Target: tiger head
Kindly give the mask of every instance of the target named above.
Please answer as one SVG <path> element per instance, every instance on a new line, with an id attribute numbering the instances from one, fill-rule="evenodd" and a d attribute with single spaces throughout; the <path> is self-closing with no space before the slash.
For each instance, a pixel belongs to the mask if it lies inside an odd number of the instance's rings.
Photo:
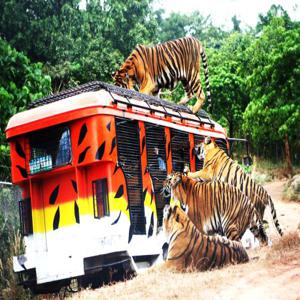
<path id="1" fill-rule="evenodd" d="M 179 172 L 175 172 L 170 174 L 169 174 L 165 180 L 164 180 L 163 184 L 162 193 L 165 198 L 170 197 L 171 193 L 171 190 L 177 187 L 178 185 L 182 180 L 182 174 Z"/>
<path id="2" fill-rule="evenodd" d="M 170 237 L 171 233 L 175 231 L 180 231 L 184 230 L 189 219 L 187 215 L 180 207 L 176 206 L 171 207 L 173 206 L 166 205 L 164 208 L 163 215 L 163 231 L 166 236 L 166 237 Z"/>
<path id="3" fill-rule="evenodd" d="M 187 204 L 187 200 L 186 193 L 181 193 L 182 187 L 183 189 L 182 184 L 186 183 L 185 182 L 190 180 L 187 176 L 179 172 L 175 172 L 173 173 L 168 175 L 166 179 L 163 184 L 162 193 L 163 197 L 171 197 L 171 198 L 170 202 L 171 206 L 179 206 L 187 215 L 189 208 Z"/>
<path id="4" fill-rule="evenodd" d="M 204 141 L 199 144 L 195 145 L 194 150 L 195 155 L 197 156 L 199 160 L 204 160 L 207 152 L 211 149 L 216 148 L 216 144 L 215 143 L 211 138 L 212 137 L 205 137 Z"/>
<path id="5" fill-rule="evenodd" d="M 121 68 L 112 74 L 112 77 L 115 83 L 115 85 L 125 88 L 129 89 L 133 89 L 134 85 L 137 83 L 136 76 L 135 66 L 132 60 L 131 59 L 127 59 L 121 67 Z"/>

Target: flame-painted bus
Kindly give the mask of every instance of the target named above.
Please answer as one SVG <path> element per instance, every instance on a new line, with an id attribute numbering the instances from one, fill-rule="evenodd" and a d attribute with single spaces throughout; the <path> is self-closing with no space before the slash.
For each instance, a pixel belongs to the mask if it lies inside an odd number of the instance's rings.
<path id="1" fill-rule="evenodd" d="M 194 145 L 202 141 L 204 136 L 212 136 L 223 149 L 229 148 L 225 130 L 203 111 L 196 115 L 187 107 L 100 82 L 93 82 L 34 102 L 28 110 L 15 115 L 10 119 L 5 133 L 10 144 L 12 181 L 22 189 L 22 197 L 19 201 L 19 208 L 22 232 L 25 244 L 25 254 L 14 257 L 13 263 L 14 271 L 19 274 L 20 283 L 38 292 L 54 291 L 76 279 L 83 286 L 90 284 L 97 285 L 110 273 L 134 272 L 140 263 L 151 265 L 161 253 L 162 241 L 161 235 L 162 211 L 168 199 L 164 199 L 161 194 L 162 184 L 168 173 L 182 170 L 187 163 L 192 172 L 201 168 L 202 162 L 197 159 L 193 150 Z"/>

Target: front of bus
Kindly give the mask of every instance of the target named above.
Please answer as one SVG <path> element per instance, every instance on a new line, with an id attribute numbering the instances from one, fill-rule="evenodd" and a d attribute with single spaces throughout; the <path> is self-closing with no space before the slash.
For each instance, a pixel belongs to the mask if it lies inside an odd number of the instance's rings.
<path id="1" fill-rule="evenodd" d="M 27 287 L 45 287 L 44 291 L 53 291 L 55 286 L 65 285 L 70 279 L 97 272 L 115 265 L 123 264 L 134 270 L 132 260 L 127 251 L 130 221 L 126 196 L 125 179 L 120 175 L 114 175 L 117 158 L 117 152 L 114 137 L 114 117 L 102 111 L 111 102 L 107 95 L 99 92 L 83 94 L 39 107 L 17 114 L 10 119 L 6 131 L 6 135 L 10 145 L 12 182 L 22 189 L 22 198 L 19 202 L 19 207 L 21 222 L 21 230 L 24 236 L 25 253 L 14 258 L 14 271 L 18 273 L 22 284 Z"/>

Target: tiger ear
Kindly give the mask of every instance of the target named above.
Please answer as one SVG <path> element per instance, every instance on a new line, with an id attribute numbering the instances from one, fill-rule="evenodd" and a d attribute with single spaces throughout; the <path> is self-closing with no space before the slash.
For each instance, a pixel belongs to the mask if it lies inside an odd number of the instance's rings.
<path id="1" fill-rule="evenodd" d="M 112 73 L 111 76 L 113 79 L 115 78 L 117 71 L 116 71 Z"/>

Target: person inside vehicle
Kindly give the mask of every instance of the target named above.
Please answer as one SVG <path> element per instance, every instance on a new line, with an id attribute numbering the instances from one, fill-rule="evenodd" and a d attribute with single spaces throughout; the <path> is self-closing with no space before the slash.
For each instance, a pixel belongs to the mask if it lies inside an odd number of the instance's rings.
<path id="1" fill-rule="evenodd" d="M 154 153 L 157 159 L 158 167 L 159 170 L 162 171 L 166 171 L 166 166 L 165 162 L 159 153 L 159 148 L 157 147 L 154 148 Z"/>

